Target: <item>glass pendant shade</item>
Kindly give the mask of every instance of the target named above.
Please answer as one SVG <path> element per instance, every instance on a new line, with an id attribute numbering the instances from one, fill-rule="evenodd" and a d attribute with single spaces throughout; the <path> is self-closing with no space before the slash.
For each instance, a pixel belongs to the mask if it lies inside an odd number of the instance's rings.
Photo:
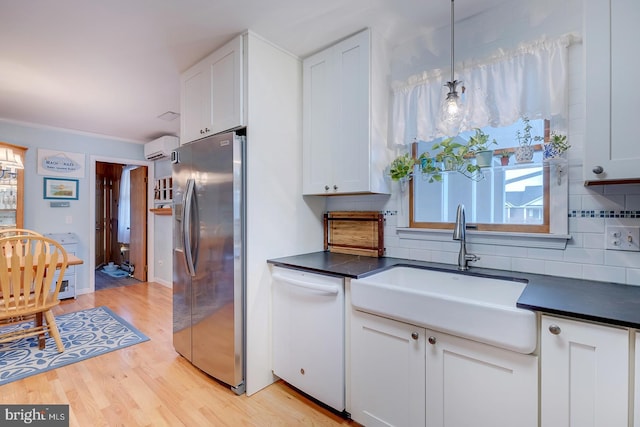
<path id="1" fill-rule="evenodd" d="M 453 82 L 447 82 L 447 86 L 449 86 L 449 92 L 446 96 L 441 108 L 441 116 L 440 118 L 444 132 L 451 136 L 456 135 L 459 131 L 464 114 L 464 106 L 461 98 L 456 90 L 456 86 L 460 83 L 454 80 Z"/>

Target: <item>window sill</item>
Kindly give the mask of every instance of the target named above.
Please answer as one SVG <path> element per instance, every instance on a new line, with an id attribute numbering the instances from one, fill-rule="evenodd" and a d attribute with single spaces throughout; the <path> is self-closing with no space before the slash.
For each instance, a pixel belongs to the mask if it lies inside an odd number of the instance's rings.
<path id="1" fill-rule="evenodd" d="M 564 250 L 572 235 L 564 234 L 515 233 L 511 232 L 481 231 L 477 231 L 470 229 L 466 230 L 467 238 L 469 243 L 478 244 L 535 248 L 558 249 Z M 397 234 L 400 239 L 415 240 L 444 241 L 451 241 L 452 237 L 452 230 L 401 228 L 396 229 Z"/>

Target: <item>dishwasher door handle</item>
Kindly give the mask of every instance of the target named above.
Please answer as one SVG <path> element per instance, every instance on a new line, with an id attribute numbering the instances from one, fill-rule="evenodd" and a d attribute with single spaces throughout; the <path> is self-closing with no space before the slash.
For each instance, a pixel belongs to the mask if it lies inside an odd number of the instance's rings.
<path id="1" fill-rule="evenodd" d="M 289 277 L 278 273 L 274 273 L 273 278 L 291 285 L 312 290 L 320 292 L 329 295 L 337 295 L 339 292 L 339 287 L 336 285 L 329 285 L 311 282 L 297 279 Z"/>

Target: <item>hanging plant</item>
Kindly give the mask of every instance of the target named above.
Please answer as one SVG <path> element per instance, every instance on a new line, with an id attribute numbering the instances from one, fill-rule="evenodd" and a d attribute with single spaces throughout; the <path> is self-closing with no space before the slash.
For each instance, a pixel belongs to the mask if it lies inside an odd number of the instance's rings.
<path id="1" fill-rule="evenodd" d="M 415 158 L 408 153 L 404 153 L 406 154 L 399 156 L 395 159 L 392 162 L 389 169 L 389 173 L 392 180 L 395 181 L 407 180 L 411 178 L 416 162 Z"/>

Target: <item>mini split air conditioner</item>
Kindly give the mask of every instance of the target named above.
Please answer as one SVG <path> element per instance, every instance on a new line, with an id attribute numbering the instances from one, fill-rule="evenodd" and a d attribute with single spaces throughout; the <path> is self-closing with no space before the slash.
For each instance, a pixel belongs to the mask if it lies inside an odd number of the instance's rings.
<path id="1" fill-rule="evenodd" d="M 166 135 L 154 140 L 149 142 L 144 145 L 144 155 L 147 160 L 157 160 L 166 158 L 170 157 L 172 149 L 173 150 L 179 147 L 179 139 L 174 136 Z"/>

